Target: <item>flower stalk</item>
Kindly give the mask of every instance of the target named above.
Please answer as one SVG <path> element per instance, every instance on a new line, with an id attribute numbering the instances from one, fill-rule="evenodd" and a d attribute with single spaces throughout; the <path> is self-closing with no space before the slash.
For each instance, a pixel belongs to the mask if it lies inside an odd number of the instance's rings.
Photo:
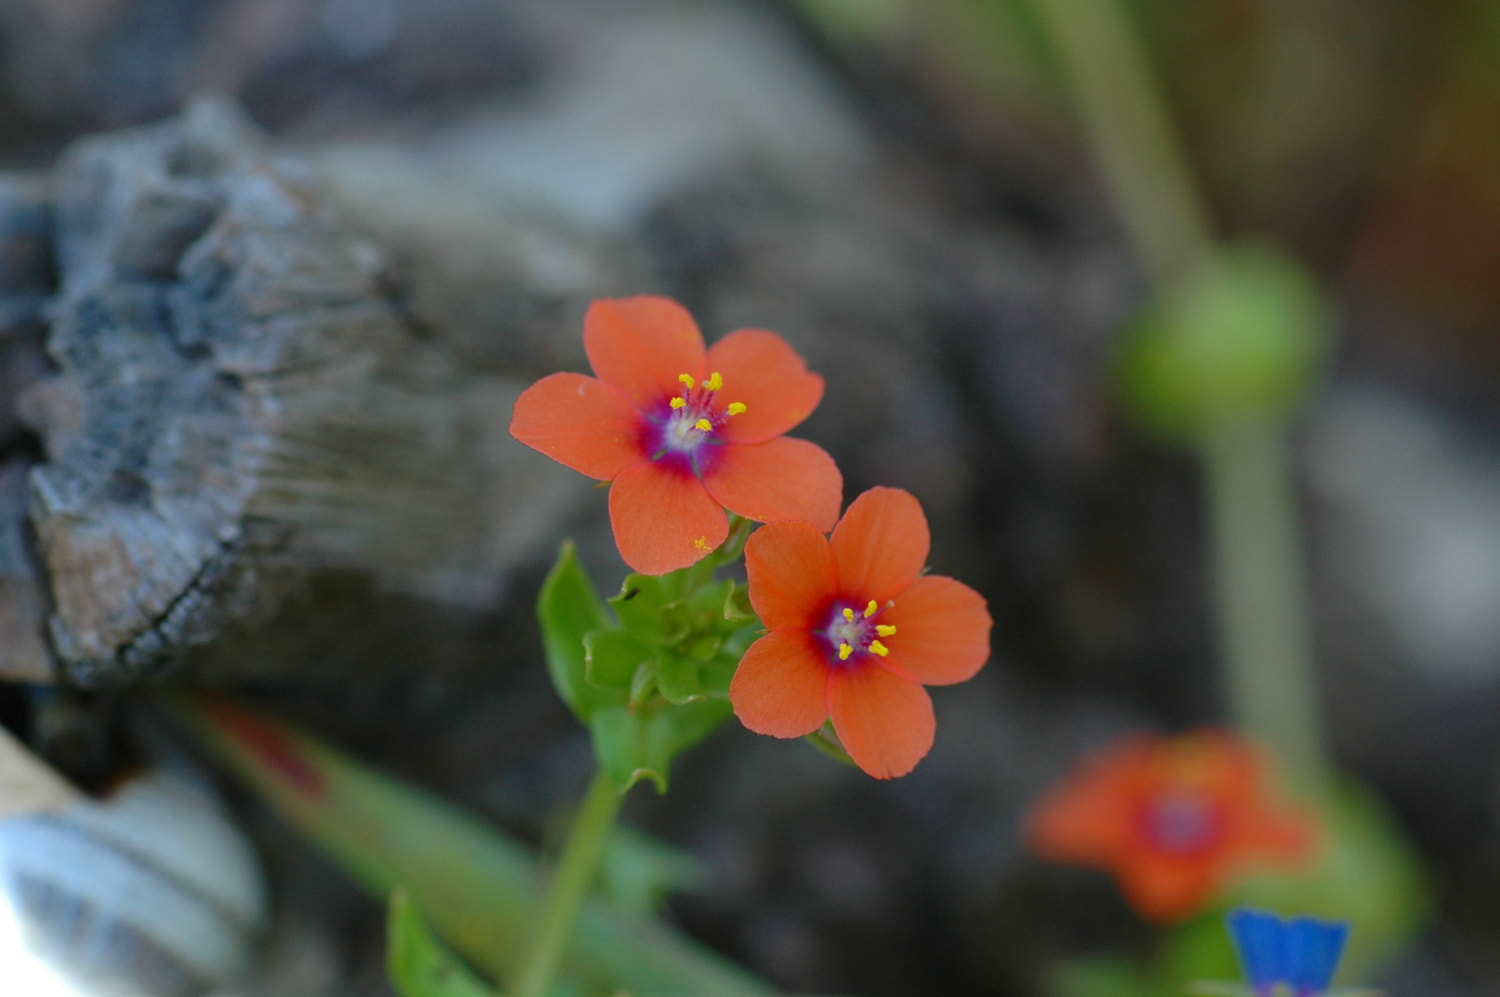
<path id="1" fill-rule="evenodd" d="M 1317 689 L 1293 469 L 1283 427 L 1262 419 L 1218 425 L 1204 436 L 1200 446 L 1208 501 L 1217 611 L 1231 717 L 1236 728 L 1274 753 L 1286 778 L 1310 791 L 1325 786 L 1330 775 Z"/>
<path id="2" fill-rule="evenodd" d="M 1173 410 L 1201 458 L 1213 549 L 1216 613 L 1229 714 L 1238 730 L 1262 744 L 1307 791 L 1323 788 L 1330 768 L 1316 683 L 1287 425 L 1316 376 L 1326 318 L 1290 261 L 1272 268 L 1242 263 L 1227 286 L 1214 284 L 1214 272 L 1236 262 L 1217 241 L 1139 44 L 1118 0 L 1036 0 L 1072 89 L 1105 183 L 1161 301 L 1180 303 L 1195 292 L 1200 297 L 1176 312 L 1177 326 L 1148 345 L 1156 376 L 1146 383 L 1147 405 Z M 1266 300 L 1279 307 L 1257 311 Z"/>
<path id="3" fill-rule="evenodd" d="M 1154 284 L 1165 288 L 1208 261 L 1215 247 L 1208 216 L 1151 77 L 1149 66 L 1118 0 L 1035 0 L 1035 7 L 1049 32 L 1112 201 Z"/>
<path id="4" fill-rule="evenodd" d="M 512 987 L 512 997 L 547 997 L 555 984 L 587 892 L 596 875 L 604 848 L 617 817 L 623 798 L 603 769 L 596 772 L 574 818 L 551 881 L 535 934 L 529 942 Z"/>

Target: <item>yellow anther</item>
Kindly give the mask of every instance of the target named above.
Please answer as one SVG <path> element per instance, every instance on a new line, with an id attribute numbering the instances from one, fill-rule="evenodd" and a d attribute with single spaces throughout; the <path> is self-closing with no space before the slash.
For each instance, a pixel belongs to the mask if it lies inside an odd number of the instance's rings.
<path id="1" fill-rule="evenodd" d="M 873 653 L 883 657 L 889 654 L 889 650 L 878 640 L 870 642 L 868 649 Z"/>
<path id="2" fill-rule="evenodd" d="M 729 416 L 735 416 L 743 413 L 747 410 L 747 406 L 741 402 L 732 402 L 727 406 L 726 411 Z"/>
<path id="3" fill-rule="evenodd" d="M 839 645 L 839 651 L 838 651 L 840 660 L 847 660 L 852 652 L 852 646 L 846 642 Z"/>
<path id="4" fill-rule="evenodd" d="M 713 427 L 707 418 L 700 418 L 695 424 L 695 428 L 705 432 L 711 431 Z"/>
<path id="5" fill-rule="evenodd" d="M 849 608 L 845 608 L 842 612 L 847 622 L 853 622 L 854 618 L 854 614 L 853 610 Z"/>
<path id="6" fill-rule="evenodd" d="M 877 634 L 882 637 L 887 637 L 895 635 L 897 628 L 893 625 L 876 625 Z"/>
<path id="7" fill-rule="evenodd" d="M 695 387 L 696 383 L 695 379 L 690 375 L 685 373 L 678 376 L 679 382 L 683 383 L 687 388 L 691 389 Z"/>
<path id="8" fill-rule="evenodd" d="M 872 599 L 868 604 L 863 613 L 864 617 L 868 618 L 874 615 L 878 611 L 877 603 Z"/>
<path id="9" fill-rule="evenodd" d="M 723 380 L 719 372 L 713 372 L 705 383 L 705 387 L 710 391 L 719 391 L 723 386 Z"/>
<path id="10" fill-rule="evenodd" d="M 669 404 L 672 409 L 678 409 L 683 408 L 686 404 L 685 398 L 680 396 L 671 398 Z"/>

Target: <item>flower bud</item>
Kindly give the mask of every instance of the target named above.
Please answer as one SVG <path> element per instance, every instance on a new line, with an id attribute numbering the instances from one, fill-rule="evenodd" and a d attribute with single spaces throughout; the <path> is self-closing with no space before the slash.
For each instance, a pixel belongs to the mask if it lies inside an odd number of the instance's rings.
<path id="1" fill-rule="evenodd" d="M 1146 305 L 1127 333 L 1118 371 L 1126 405 L 1144 426 L 1172 439 L 1196 440 L 1216 424 L 1248 418 L 1289 419 L 1317 383 L 1331 348 L 1332 307 L 1315 280 L 1300 263 L 1266 243 L 1231 246 L 1180 284 L 1162 292 Z"/>

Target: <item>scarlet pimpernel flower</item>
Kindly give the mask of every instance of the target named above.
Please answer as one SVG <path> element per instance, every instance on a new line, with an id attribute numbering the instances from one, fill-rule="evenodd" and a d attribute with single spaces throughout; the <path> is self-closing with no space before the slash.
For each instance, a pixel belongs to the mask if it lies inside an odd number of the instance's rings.
<path id="1" fill-rule="evenodd" d="M 935 736 L 935 717 L 925 686 L 957 683 L 971 678 L 989 658 L 991 618 L 983 598 L 968 586 L 948 577 L 921 575 L 931 545 L 928 524 L 917 500 L 904 490 L 881 487 L 864 492 L 850 506 L 829 537 L 812 524 L 781 522 L 769 523 L 750 536 L 745 550 L 750 602 L 769 631 L 746 650 L 730 686 L 730 698 L 739 719 L 752 731 L 784 738 L 811 735 L 829 718 L 845 750 L 858 766 L 876 779 L 905 775 L 928 753 Z"/>
<path id="2" fill-rule="evenodd" d="M 1030 850 L 1045 859 L 1100 868 L 1113 873 L 1127 899 L 1142 916 L 1162 923 L 1193 915 L 1240 873 L 1259 865 L 1295 869 L 1312 856 L 1318 830 L 1311 813 L 1282 804 L 1271 797 L 1262 760 L 1251 747 L 1221 732 L 1202 731 L 1176 738 L 1135 735 L 1085 761 L 1076 772 L 1039 799 L 1028 816 L 1026 835 Z"/>
<path id="3" fill-rule="evenodd" d="M 754 521 L 801 520 L 828 530 L 837 518 L 842 495 L 842 477 L 831 457 L 813 443 L 783 436 L 811 413 L 821 399 L 825 384 L 779 336 L 759 329 L 733 331 L 707 349 L 696 323 L 679 303 L 657 296 L 594 301 L 584 319 L 584 345 L 596 378 L 574 373 L 551 374 L 524 391 L 515 404 L 510 431 L 517 440 L 592 478 L 612 482 L 608 505 L 616 542 L 625 563 L 642 574 L 658 575 L 692 565 L 721 544 L 729 533 L 725 509 Z"/>

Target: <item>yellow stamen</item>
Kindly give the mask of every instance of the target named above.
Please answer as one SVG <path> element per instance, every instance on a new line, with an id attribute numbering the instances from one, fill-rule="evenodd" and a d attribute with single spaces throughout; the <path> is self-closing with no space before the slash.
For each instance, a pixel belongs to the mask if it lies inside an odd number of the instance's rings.
<path id="1" fill-rule="evenodd" d="M 879 636 L 883 637 L 887 637 L 895 635 L 897 630 L 896 626 L 892 625 L 877 625 L 876 630 Z"/>
<path id="2" fill-rule="evenodd" d="M 700 418 L 695 424 L 695 428 L 705 432 L 708 432 L 712 430 L 712 424 L 705 418 Z"/>
<path id="3" fill-rule="evenodd" d="M 676 409 L 683 408 L 686 404 L 685 398 L 679 396 L 671 398 L 669 403 L 671 408 Z"/>
<path id="4" fill-rule="evenodd" d="M 852 648 L 850 644 L 846 643 L 840 643 L 838 652 L 840 660 L 847 660 L 852 652 Z"/>
<path id="5" fill-rule="evenodd" d="M 743 403 L 739 402 L 731 402 L 726 409 L 727 415 L 734 416 L 741 414 L 747 410 L 747 406 Z"/>
<path id="6" fill-rule="evenodd" d="M 847 622 L 853 622 L 854 618 L 854 614 L 853 610 L 849 608 L 845 608 L 842 612 Z"/>
<path id="7" fill-rule="evenodd" d="M 889 651 L 878 639 L 869 644 L 868 650 L 882 657 L 888 655 Z"/>
<path id="8" fill-rule="evenodd" d="M 723 381 L 719 372 L 713 372 L 705 383 L 705 387 L 710 391 L 719 391 L 723 386 Z"/>
<path id="9" fill-rule="evenodd" d="M 696 383 L 695 379 L 690 375 L 685 373 L 678 376 L 679 382 L 683 383 L 687 388 L 691 389 L 695 387 Z"/>
<path id="10" fill-rule="evenodd" d="M 872 599 L 868 604 L 863 613 L 864 617 L 868 618 L 874 615 L 878 611 L 877 603 Z"/>

